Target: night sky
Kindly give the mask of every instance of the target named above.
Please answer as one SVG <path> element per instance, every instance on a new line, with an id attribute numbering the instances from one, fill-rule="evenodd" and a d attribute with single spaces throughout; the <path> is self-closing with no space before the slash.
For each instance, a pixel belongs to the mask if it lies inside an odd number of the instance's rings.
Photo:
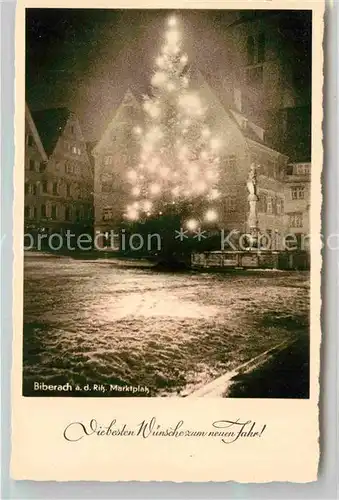
<path id="1" fill-rule="evenodd" d="M 26 99 L 32 110 L 50 107 L 66 106 L 78 114 L 86 140 L 97 140 L 108 124 L 128 87 L 138 95 L 147 92 L 155 58 L 158 54 L 162 45 L 166 19 L 174 11 L 158 10 L 115 10 L 93 9 L 27 9 L 26 20 Z M 230 59 L 230 52 L 225 35 L 227 26 L 234 21 L 238 13 L 234 11 L 190 11 L 180 11 L 180 21 L 183 27 L 183 48 L 188 54 L 189 58 L 208 78 L 209 83 L 220 92 L 227 77 L 227 63 Z"/>

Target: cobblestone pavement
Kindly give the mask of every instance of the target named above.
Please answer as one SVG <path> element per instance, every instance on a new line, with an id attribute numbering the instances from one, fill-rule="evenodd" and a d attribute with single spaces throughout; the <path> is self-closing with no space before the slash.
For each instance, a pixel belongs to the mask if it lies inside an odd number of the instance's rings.
<path id="1" fill-rule="evenodd" d="M 150 396 L 185 395 L 208 382 L 284 340 L 308 332 L 309 318 L 309 274 L 305 272 L 258 271 L 222 274 L 187 272 L 167 273 L 145 268 L 130 268 L 108 260 L 75 260 L 69 257 L 47 256 L 33 254 L 25 257 L 24 310 L 24 395 L 47 395 L 44 391 L 34 390 L 34 383 L 79 385 L 82 389 L 87 383 L 91 389 L 94 384 L 140 387 L 136 393 L 111 391 L 90 393 L 91 396 Z M 142 387 L 147 387 L 149 392 L 142 392 Z M 69 392 L 60 396 L 77 395 Z"/>

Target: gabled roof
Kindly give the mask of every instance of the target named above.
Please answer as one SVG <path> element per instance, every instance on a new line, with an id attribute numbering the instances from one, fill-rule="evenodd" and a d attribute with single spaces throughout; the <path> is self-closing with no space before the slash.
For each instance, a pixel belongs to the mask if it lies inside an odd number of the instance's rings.
<path id="1" fill-rule="evenodd" d="M 26 119 L 29 125 L 29 127 L 34 138 L 35 142 L 43 160 L 43 161 L 47 161 L 47 155 L 38 132 L 27 103 L 25 105 L 25 109 Z"/>
<path id="2" fill-rule="evenodd" d="M 135 96 L 129 88 L 127 90 L 118 108 L 114 113 L 112 118 L 110 122 L 106 128 L 102 136 L 95 146 L 93 147 L 92 151 L 92 155 L 99 154 L 100 150 L 106 143 L 109 138 L 111 133 L 115 126 L 119 123 L 119 119 L 125 107 L 130 106 L 140 109 L 141 106 Z"/>
<path id="3" fill-rule="evenodd" d="M 71 111 L 64 107 L 52 108 L 34 112 L 32 114 L 36 127 L 39 133 L 45 150 L 48 156 L 52 154 L 59 138 L 61 135 L 71 114 Z"/>

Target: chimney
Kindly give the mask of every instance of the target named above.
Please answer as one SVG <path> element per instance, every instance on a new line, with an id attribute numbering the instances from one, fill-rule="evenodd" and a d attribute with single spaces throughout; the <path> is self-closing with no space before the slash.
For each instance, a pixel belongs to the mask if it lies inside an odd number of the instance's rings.
<path id="1" fill-rule="evenodd" d="M 241 113 L 242 113 L 242 99 L 241 90 L 235 88 L 234 91 L 234 103 L 237 111 Z"/>

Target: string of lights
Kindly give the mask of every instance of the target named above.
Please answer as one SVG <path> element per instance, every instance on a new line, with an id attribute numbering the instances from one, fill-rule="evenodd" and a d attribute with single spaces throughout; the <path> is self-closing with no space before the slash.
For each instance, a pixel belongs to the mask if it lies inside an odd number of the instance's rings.
<path id="1" fill-rule="evenodd" d="M 198 91 L 190 90 L 188 55 L 181 50 L 181 35 L 177 18 L 172 15 L 168 20 L 165 35 L 165 42 L 155 62 L 155 70 L 151 79 L 152 95 L 144 98 L 143 107 L 145 114 L 145 123 L 135 125 L 133 130 L 134 136 L 140 147 L 140 162 L 126 173 L 130 186 L 131 201 L 126 208 L 125 217 L 131 221 L 162 215 L 169 210 L 179 213 L 184 206 L 190 212 L 185 221 L 186 227 L 193 231 L 204 222 L 216 222 L 218 218 L 216 205 L 220 194 L 218 189 L 221 140 L 214 135 L 206 123 L 208 108 L 202 104 Z"/>

